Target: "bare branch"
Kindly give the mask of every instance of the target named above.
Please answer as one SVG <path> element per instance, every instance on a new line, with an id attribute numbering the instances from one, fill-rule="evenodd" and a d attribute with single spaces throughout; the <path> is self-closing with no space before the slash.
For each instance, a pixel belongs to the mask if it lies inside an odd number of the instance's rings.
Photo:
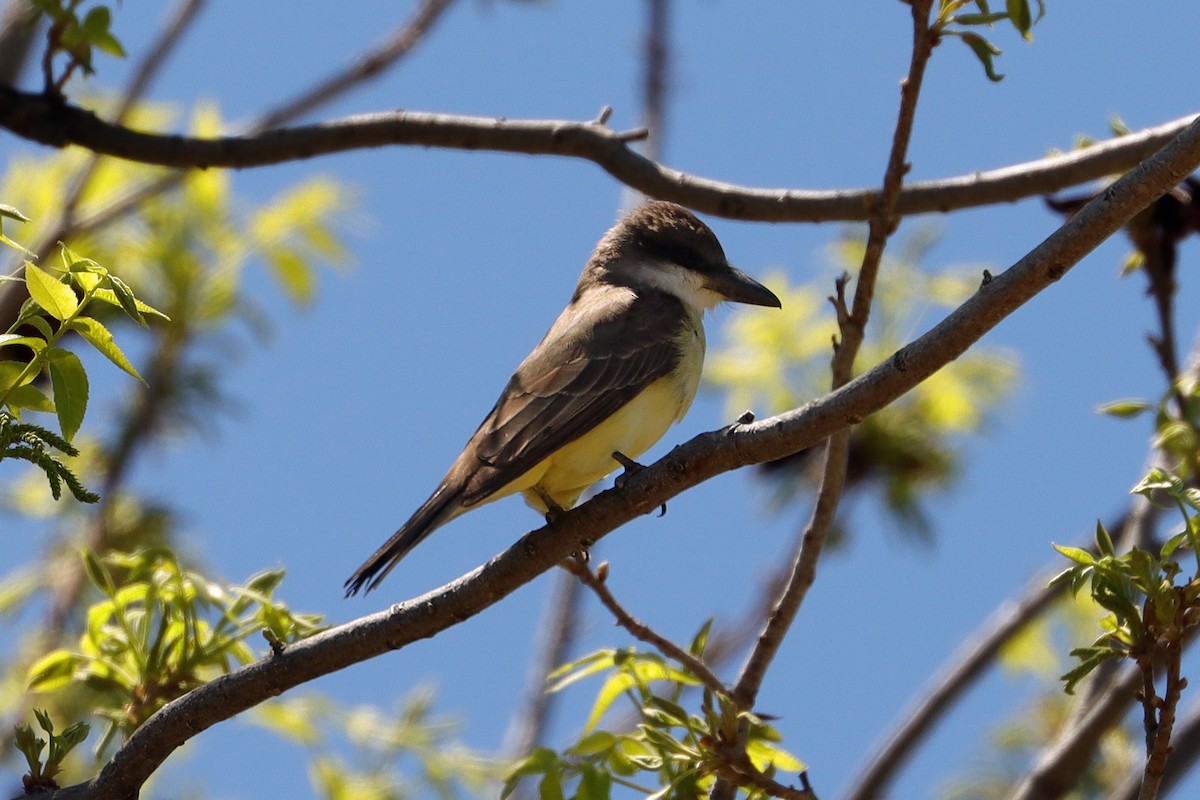
<path id="1" fill-rule="evenodd" d="M 844 315 L 844 281 L 839 282 L 835 304 L 839 309 L 841 341 L 836 344 L 832 362 L 832 386 L 835 391 L 851 381 L 854 363 L 862 343 L 871 306 L 878 269 L 886 243 L 896 226 L 895 207 L 908 166 L 907 153 L 924 71 L 935 42 L 927 21 L 933 0 L 914 0 L 912 7 L 914 39 L 909 72 L 901 87 L 901 101 L 889 156 L 878 201 L 874 202 L 869 235 L 850 313 Z M 844 485 L 849 451 L 849 427 L 835 433 L 826 446 L 824 473 L 812 517 L 803 535 L 791 578 L 770 616 L 736 683 L 734 697 L 741 704 L 752 707 L 766 672 L 816 576 L 816 569 L 826 536 L 833 522 Z"/>
<path id="2" fill-rule="evenodd" d="M 717 694 L 728 695 L 730 690 L 699 657 L 695 656 L 633 617 L 617 600 L 609 590 L 603 577 L 590 569 L 588 565 L 574 556 L 562 562 L 561 566 L 579 579 L 579 581 L 593 591 L 604 607 L 610 611 L 618 624 L 637 639 L 651 645 L 664 655 L 681 664 L 709 689 Z M 607 563 L 602 563 L 599 568 L 602 575 L 607 573 Z"/>
<path id="3" fill-rule="evenodd" d="M 621 182 L 650 196 L 678 202 L 705 213 L 735 219 L 784 222 L 859 221 L 869 220 L 878 190 L 815 190 L 751 188 L 690 175 L 647 160 L 627 145 L 647 135 L 644 130 L 616 132 L 592 121 L 518 120 L 403 111 L 362 115 L 306 126 L 211 139 L 143 133 L 104 122 L 90 112 L 54 99 L 0 87 L 0 126 L 30 140 L 57 147 L 75 144 L 112 156 L 171 167 L 256 167 L 362 148 L 402 145 L 567 156 L 593 161 Z M 1191 116 L 1079 150 L 1013 166 L 937 181 L 909 184 L 897 201 L 896 214 L 905 216 L 1008 202 L 1041 195 L 1128 170 L 1186 128 L 1196 117 Z"/>
<path id="4" fill-rule="evenodd" d="M 395 30 L 378 46 L 366 52 L 352 65 L 305 90 L 257 120 L 254 127 L 260 132 L 285 123 L 344 94 L 359 84 L 378 76 L 421 43 L 446 10 L 451 6 L 454 0 L 426 0 L 409 21 Z"/>
<path id="5" fill-rule="evenodd" d="M 62 798 L 131 796 L 173 751 L 203 730 L 302 683 L 434 635 L 477 614 L 575 552 L 637 516 L 649 513 L 681 492 L 723 472 L 782 457 L 809 446 L 883 408 L 962 353 L 1021 305 L 1056 281 L 1139 210 L 1200 166 L 1200 126 L 1199 122 L 1111 186 L 1018 263 L 996 277 L 931 330 L 845 386 L 801 408 L 757 422 L 737 425 L 697 436 L 641 472 L 630 475 L 622 488 L 609 490 L 526 536 L 487 564 L 437 590 L 289 646 L 282 652 L 223 676 L 170 703 L 139 728 L 93 780 L 54 793 Z"/>

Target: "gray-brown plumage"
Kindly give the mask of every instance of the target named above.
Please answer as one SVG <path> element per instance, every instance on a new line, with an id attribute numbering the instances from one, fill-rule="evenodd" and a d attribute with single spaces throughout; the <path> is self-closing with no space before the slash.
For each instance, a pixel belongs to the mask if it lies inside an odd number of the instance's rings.
<path id="1" fill-rule="evenodd" d="M 604 235 L 584 268 L 571 301 L 534 351 L 519 365 L 494 406 L 433 493 L 411 518 L 346 581 L 347 595 L 374 588 L 412 547 L 441 525 L 477 505 L 519 492 L 541 512 L 573 506 L 585 489 L 618 467 L 614 451 L 636 459 L 685 413 L 696 393 L 704 354 L 703 311 L 723 300 L 779 307 L 776 295 L 729 265 L 717 238 L 706 225 L 681 206 L 653 200 L 629 213 Z"/>

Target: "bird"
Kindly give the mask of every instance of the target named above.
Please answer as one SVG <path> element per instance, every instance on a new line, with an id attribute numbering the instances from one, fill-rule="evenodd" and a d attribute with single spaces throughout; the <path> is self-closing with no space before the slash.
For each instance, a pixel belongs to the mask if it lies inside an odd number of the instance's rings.
<path id="1" fill-rule="evenodd" d="M 479 505 L 518 493 L 548 520 L 574 506 L 583 492 L 622 465 L 628 467 L 686 414 L 698 390 L 706 346 L 702 314 L 722 301 L 781 308 L 781 300 L 769 289 L 730 264 L 716 236 L 706 224 L 681 205 L 652 199 L 633 208 L 602 236 L 585 265 L 569 303 L 534 350 L 519 364 L 493 407 L 429 498 L 344 584 L 347 597 L 376 588 L 403 557 L 434 530 Z"/>

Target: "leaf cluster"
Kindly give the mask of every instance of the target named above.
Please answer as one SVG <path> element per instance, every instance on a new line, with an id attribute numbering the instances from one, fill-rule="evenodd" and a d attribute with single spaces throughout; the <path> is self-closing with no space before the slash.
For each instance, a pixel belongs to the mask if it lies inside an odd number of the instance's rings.
<path id="1" fill-rule="evenodd" d="M 328 800 L 357 800 L 364 797 L 380 798 L 436 795 L 447 800 L 467 794 L 477 796 L 493 790 L 502 772 L 502 763 L 465 747 L 456 737 L 459 726 L 454 720 L 434 714 L 434 692 L 420 686 L 401 700 L 396 711 L 388 712 L 374 706 L 343 707 L 316 693 L 268 702 L 255 709 L 253 719 L 291 741 L 304 745 L 309 751 L 309 776 L 315 792 Z"/>
<path id="2" fill-rule="evenodd" d="M 1200 490 L 1186 485 L 1175 473 L 1156 467 L 1131 491 L 1148 497 L 1164 495 L 1181 511 L 1184 529 L 1168 538 L 1156 554 L 1139 547 L 1118 555 L 1108 530 L 1098 521 L 1095 533 L 1095 553 L 1080 548 L 1055 545 L 1056 550 L 1075 563 L 1054 578 L 1053 584 L 1068 586 L 1074 594 L 1087 585 L 1092 599 L 1109 613 L 1100 622 L 1103 633 L 1089 646 L 1071 651 L 1081 664 L 1062 676 L 1068 693 L 1097 666 L 1113 658 L 1128 658 L 1152 666 L 1155 653 L 1181 646 L 1185 633 L 1200 622 L 1200 579 L 1179 579 L 1183 569 L 1175 558 L 1176 550 L 1185 545 L 1193 551 L 1200 572 Z"/>
<path id="3" fill-rule="evenodd" d="M 601 650 L 563 666 L 551 674 L 549 691 L 559 691 L 587 677 L 606 674 L 580 738 L 561 752 L 540 747 L 515 766 L 508 776 L 502 797 L 508 797 L 523 779 L 537 779 L 539 796 L 545 800 L 570 797 L 579 800 L 593 800 L 612 797 L 613 783 L 636 789 L 654 800 L 693 798 L 704 795 L 719 774 L 746 789 L 749 798 L 767 797 L 758 784 L 772 780 L 777 772 L 802 772 L 803 764 L 779 746 L 779 733 L 758 715 L 737 708 L 729 697 L 705 690 L 697 713 L 683 706 L 685 690 L 701 685 L 697 677 L 669 663 L 660 655 L 631 648 Z M 628 701 L 636 720 L 626 729 L 601 729 L 598 725 L 620 697 Z M 688 651 L 701 658 L 711 623 L 710 619 L 693 640 Z M 658 789 L 644 785 L 644 778 L 651 778 Z M 745 747 L 736 745 L 744 734 Z"/>
<path id="4" fill-rule="evenodd" d="M 55 649 L 29 668 L 29 689 L 48 693 L 77 683 L 99 695 L 100 712 L 109 725 L 97 749 L 102 750 L 117 734 L 127 736 L 163 705 L 235 666 L 251 662 L 255 656 L 245 640 L 259 630 L 274 644 L 292 642 L 320 630 L 320 616 L 295 613 L 272 596 L 284 576 L 282 570 L 266 571 L 250 578 L 244 585 L 223 586 L 190 569 L 182 567 L 168 548 L 157 547 L 126 554 L 112 552 L 100 558 L 85 552 L 84 559 L 89 579 L 104 598 L 89 608 L 77 650 Z"/>
<path id="5" fill-rule="evenodd" d="M 984 36 L 969 28 L 992 27 L 995 23 L 1007 20 L 1027 42 L 1032 40 L 1032 28 L 1045 14 L 1044 0 L 1036 0 L 1038 11 L 1034 17 L 1029 0 L 1004 0 L 1004 10 L 993 11 L 988 0 L 939 0 L 934 28 L 938 34 L 957 37 L 967 45 L 982 65 L 988 78 L 994 82 L 1002 80 L 1004 76 L 995 71 L 994 59 L 1003 52 Z M 965 9 L 972 6 L 973 10 L 961 13 Z"/>
<path id="6" fill-rule="evenodd" d="M 53 495 L 58 500 L 64 483 L 79 501 L 95 502 L 99 497 L 86 490 L 68 467 L 49 451 L 78 456 L 71 442 L 82 423 L 88 403 L 89 386 L 87 375 L 79 356 L 59 344 L 66 334 L 74 332 L 117 366 L 138 380 L 142 378 L 116 343 L 109 329 L 94 314 L 91 305 L 115 307 L 143 327 L 147 316 L 166 317 L 136 298 L 125 282 L 92 259 L 82 257 L 64 245 L 60 247 L 62 267 L 45 270 L 28 260 L 23 261 L 24 282 L 29 295 L 14 323 L 0 337 L 0 347 L 16 357 L 0 360 L 0 458 L 15 458 L 31 462 L 45 472 Z M 21 422 L 22 410 L 56 413 L 62 436 L 43 427 Z M 25 217 L 10 206 L 0 206 L 0 216 L 27 222 Z M 51 400 L 35 382 L 47 377 L 54 393 Z M 0 232 L 0 241 L 29 255 L 25 249 Z"/>
<path id="7" fill-rule="evenodd" d="M 55 778 L 62 769 L 62 763 L 68 754 L 87 737 L 91 728 L 83 721 L 75 722 L 57 735 L 48 711 L 35 709 L 34 714 L 40 727 L 47 735 L 46 740 L 38 736 L 29 724 L 14 725 L 14 745 L 26 760 L 29 770 L 23 777 L 23 785 L 27 793 L 50 790 L 59 788 Z M 44 763 L 41 756 L 48 744 L 49 748 Z"/>
<path id="8" fill-rule="evenodd" d="M 77 68 L 82 68 L 84 74 L 90 75 L 94 73 L 92 62 L 95 49 L 119 58 L 125 57 L 124 48 L 111 32 L 112 14 L 107 5 L 96 5 L 81 15 L 82 0 L 30 0 L 38 16 L 49 19 L 46 49 L 43 58 L 44 91 L 61 94 L 66 83 Z M 60 54 L 65 55 L 67 60 L 58 76 L 54 76 L 53 61 Z"/>

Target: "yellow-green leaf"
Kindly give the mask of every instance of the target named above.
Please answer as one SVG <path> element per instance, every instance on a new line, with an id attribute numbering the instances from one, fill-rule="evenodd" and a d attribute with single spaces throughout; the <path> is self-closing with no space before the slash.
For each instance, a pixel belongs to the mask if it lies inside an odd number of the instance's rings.
<path id="1" fill-rule="evenodd" d="M 39 389 L 31 384 L 15 387 L 8 395 L 7 402 L 10 406 L 36 411 L 52 413 L 56 410 L 53 401 Z"/>
<path id="2" fill-rule="evenodd" d="M 54 395 L 54 401 L 63 437 L 68 441 L 72 440 L 82 423 L 88 400 L 88 380 L 82 364 L 77 356 L 69 351 L 55 347 L 47 350 L 47 359 Z"/>
<path id="3" fill-rule="evenodd" d="M 13 387 L 20 378 L 21 385 L 28 384 L 37 374 L 32 372 L 21 377 L 25 371 L 27 364 L 23 362 L 15 361 L 0 361 L 0 392 Z"/>
<path id="4" fill-rule="evenodd" d="M 115 342 L 111 332 L 101 323 L 97 320 L 89 317 L 79 317 L 71 321 L 71 328 L 77 331 L 87 341 L 114 364 L 133 377 L 145 383 L 138 372 Z"/>
<path id="5" fill-rule="evenodd" d="M 118 307 L 125 308 L 122 301 L 114 291 L 108 289 L 98 288 L 93 294 L 94 298 Z M 135 298 L 134 301 L 134 306 L 141 314 L 146 315 L 154 316 L 166 321 L 171 320 L 168 316 L 140 300 Z"/>
<path id="6" fill-rule="evenodd" d="M 70 683 L 77 667 L 78 661 L 77 657 L 65 650 L 57 650 L 48 654 L 33 664 L 29 669 L 27 680 L 27 688 L 33 691 L 52 691 Z"/>
<path id="7" fill-rule="evenodd" d="M 25 270 L 26 284 L 31 297 L 40 307 L 58 320 L 66 320 L 78 308 L 78 300 L 73 289 L 57 280 L 54 276 L 31 263 L 26 261 Z"/>

